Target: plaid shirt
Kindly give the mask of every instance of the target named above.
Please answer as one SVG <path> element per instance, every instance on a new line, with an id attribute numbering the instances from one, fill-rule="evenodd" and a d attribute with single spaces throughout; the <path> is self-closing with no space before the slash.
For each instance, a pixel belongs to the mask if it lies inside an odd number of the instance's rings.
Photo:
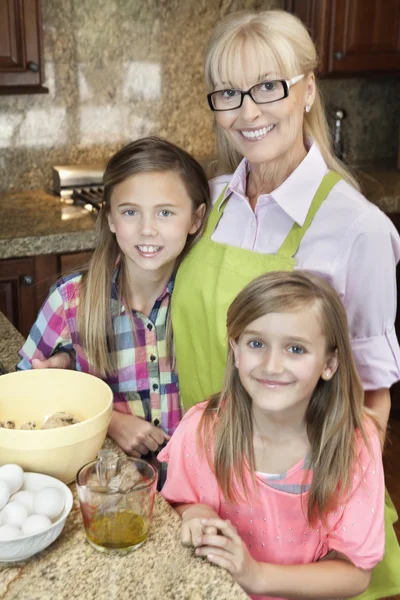
<path id="1" fill-rule="evenodd" d="M 111 311 L 118 368 L 116 375 L 105 378 L 101 377 L 112 389 L 114 396 L 114 408 L 120 412 L 131 413 L 161 426 L 166 433 L 172 434 L 180 421 L 183 411 L 179 392 L 178 377 L 172 370 L 166 344 L 166 318 L 173 287 L 172 279 L 156 301 L 149 317 L 137 311 L 133 311 L 133 320 L 136 334 L 132 336 L 132 322 L 123 303 L 119 307 L 117 283 L 118 268 L 115 270 L 112 286 Z M 24 345 L 19 353 L 22 359 L 17 366 L 18 370 L 30 369 L 32 359 L 46 359 L 58 351 L 74 351 L 76 358 L 76 369 L 100 377 L 93 366 L 89 364 L 80 342 L 77 317 L 77 308 L 79 304 L 80 274 L 73 274 L 59 280 L 52 289 L 39 314 Z"/>

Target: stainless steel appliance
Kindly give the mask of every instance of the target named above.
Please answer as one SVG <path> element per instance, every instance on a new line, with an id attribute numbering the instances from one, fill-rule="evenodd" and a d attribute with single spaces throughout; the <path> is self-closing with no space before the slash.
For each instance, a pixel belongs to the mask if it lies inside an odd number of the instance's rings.
<path id="1" fill-rule="evenodd" d="M 104 167 L 99 165 L 78 165 L 76 166 L 61 165 L 53 167 L 52 171 L 53 181 L 53 192 L 61 197 L 62 201 L 67 204 L 82 208 L 88 211 L 97 213 L 100 209 L 103 197 L 103 187 L 102 180 Z"/>

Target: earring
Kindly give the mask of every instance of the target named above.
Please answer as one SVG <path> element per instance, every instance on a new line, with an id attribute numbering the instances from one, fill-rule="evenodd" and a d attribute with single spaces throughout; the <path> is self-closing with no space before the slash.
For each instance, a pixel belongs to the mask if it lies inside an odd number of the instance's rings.
<path id="1" fill-rule="evenodd" d="M 328 370 L 324 371 L 323 375 L 323 379 L 326 381 L 330 379 L 330 372 L 331 371 Z"/>
<path id="2" fill-rule="evenodd" d="M 306 104 L 305 108 L 305 112 L 308 113 L 311 111 L 311 106 L 308 104 Z"/>
<path id="3" fill-rule="evenodd" d="M 239 361 L 236 361 L 235 364 L 236 367 L 239 368 Z"/>

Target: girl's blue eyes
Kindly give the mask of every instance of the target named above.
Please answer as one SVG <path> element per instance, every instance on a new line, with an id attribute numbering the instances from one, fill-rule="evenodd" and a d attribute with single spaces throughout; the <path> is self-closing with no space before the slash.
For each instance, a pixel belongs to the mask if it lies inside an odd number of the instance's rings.
<path id="1" fill-rule="evenodd" d="M 256 349 L 262 348 L 263 347 L 263 343 L 261 341 L 257 340 L 251 340 L 248 344 L 251 348 Z"/>
<path id="2" fill-rule="evenodd" d="M 289 352 L 291 352 L 295 354 L 304 354 L 304 348 L 303 348 L 300 346 L 298 346 L 294 345 L 289 348 Z"/>
<path id="3" fill-rule="evenodd" d="M 305 351 L 303 347 L 295 345 L 293 345 L 288 348 L 288 351 L 294 354 L 300 355 L 305 353 Z M 264 348 L 264 343 L 259 340 L 252 340 L 248 342 L 248 346 L 253 349 L 260 349 Z"/>
<path id="4" fill-rule="evenodd" d="M 137 211 L 133 209 L 125 209 L 122 214 L 129 216 L 133 216 L 137 214 Z M 173 214 L 172 213 L 170 210 L 164 209 L 165 210 L 161 210 L 158 214 L 162 216 L 163 217 L 167 217 Z"/>

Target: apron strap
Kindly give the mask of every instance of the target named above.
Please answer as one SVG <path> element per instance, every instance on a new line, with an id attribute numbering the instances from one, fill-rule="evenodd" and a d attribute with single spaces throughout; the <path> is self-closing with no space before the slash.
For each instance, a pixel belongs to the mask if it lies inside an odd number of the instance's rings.
<path id="1" fill-rule="evenodd" d="M 337 172 L 329 171 L 322 180 L 312 201 L 303 225 L 299 227 L 298 223 L 294 223 L 286 238 L 278 250 L 276 254 L 285 257 L 293 257 L 297 251 L 304 236 L 320 207 L 332 189 L 342 178 Z M 218 224 L 228 200 L 230 196 L 224 198 L 225 192 L 228 186 L 228 183 L 222 191 L 213 207 L 208 219 L 206 227 L 203 235 L 210 238 Z"/>
<path id="2" fill-rule="evenodd" d="M 223 189 L 220 195 L 212 208 L 208 218 L 205 230 L 203 234 L 205 236 L 211 238 L 212 234 L 217 226 L 220 219 L 222 217 L 223 211 L 230 196 L 224 199 L 224 195 L 228 185 L 228 183 Z"/>
<path id="3" fill-rule="evenodd" d="M 332 189 L 342 178 L 337 172 L 329 171 L 324 177 L 313 199 L 306 217 L 304 224 L 301 226 L 296 223 L 294 223 L 286 238 L 277 252 L 277 255 L 288 257 L 293 257 L 296 253 L 305 234 L 313 220 L 321 205 Z"/>

